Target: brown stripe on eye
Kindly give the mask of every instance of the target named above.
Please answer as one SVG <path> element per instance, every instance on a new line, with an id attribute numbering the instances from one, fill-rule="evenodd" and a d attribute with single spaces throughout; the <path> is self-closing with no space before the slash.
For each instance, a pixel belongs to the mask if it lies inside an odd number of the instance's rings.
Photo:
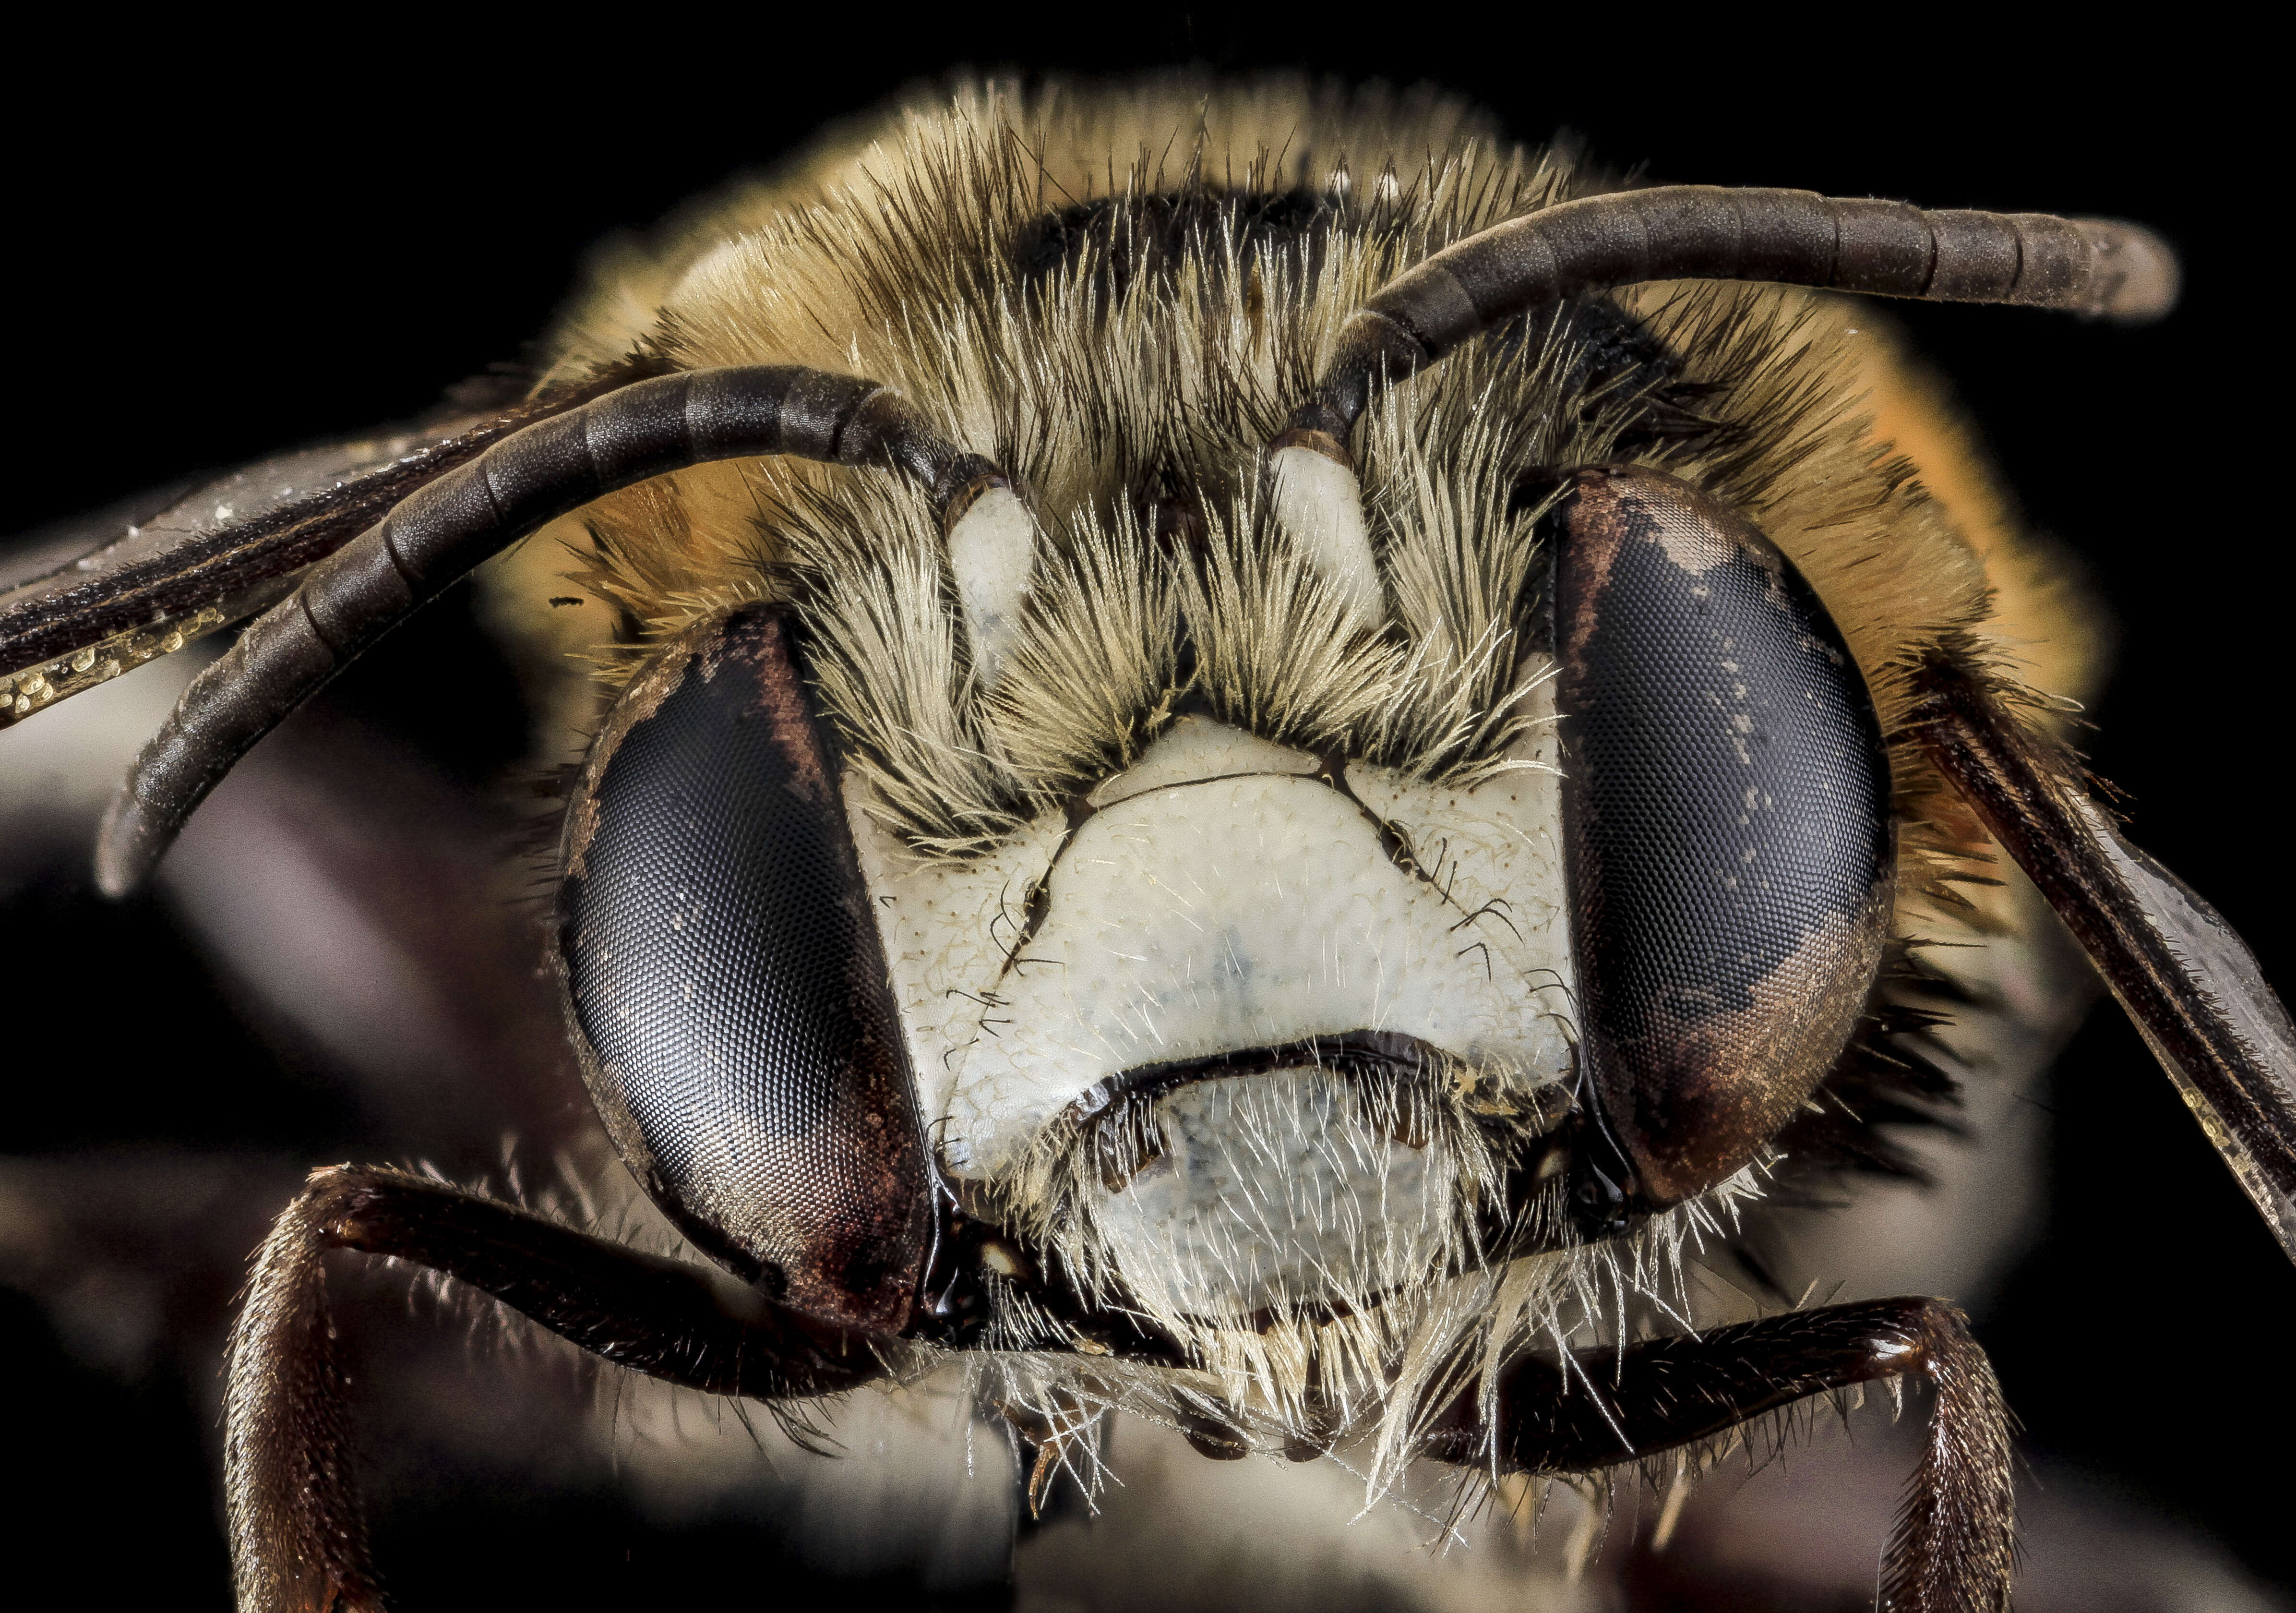
<path id="1" fill-rule="evenodd" d="M 609 1134 L 678 1230 L 720 1263 L 795 1310 L 846 1327 L 893 1335 L 911 1324 L 926 1255 L 931 1188 L 906 1050 L 824 727 L 816 713 L 791 621 L 777 606 L 751 605 L 709 618 L 670 643 L 624 695 L 585 774 L 569 819 L 567 868 L 559 891 L 556 961 L 578 1059 Z"/>
<path id="2" fill-rule="evenodd" d="M 1554 593 L 1564 748 L 1564 833 L 1587 1060 L 1604 1118 L 1629 1159 L 1644 1206 L 1680 1202 L 1749 1164 L 1801 1107 L 1848 1040 L 1878 971 L 1895 885 L 1887 756 L 1863 679 L 1822 604 L 1782 554 L 1746 519 L 1685 481 L 1649 469 L 1598 467 L 1581 472 L 1562 526 Z"/>

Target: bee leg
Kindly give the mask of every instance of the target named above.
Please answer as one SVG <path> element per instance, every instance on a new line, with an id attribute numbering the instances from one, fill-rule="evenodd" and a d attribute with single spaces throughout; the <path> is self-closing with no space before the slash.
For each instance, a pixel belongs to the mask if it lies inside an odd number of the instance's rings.
<path id="1" fill-rule="evenodd" d="M 1053 1520 L 1074 1508 L 1062 1502 L 1062 1496 L 1086 1501 L 1097 1493 L 1107 1428 L 1107 1413 L 1058 1391 L 1044 1404 L 1031 1405 L 1004 1399 L 994 1403 L 1019 1442 L 1021 1527 L 1025 1530 Z M 1057 1482 L 1064 1473 L 1072 1482 L 1065 1488 Z"/>
<path id="2" fill-rule="evenodd" d="M 335 1166 L 316 1172 L 258 1249 L 231 1338 L 226 1402 L 226 1494 L 240 1613 L 367 1613 L 382 1606 L 367 1556 L 355 1481 L 350 1419 L 325 1296 L 323 1255 L 346 1248 L 406 1260 L 470 1282 L 578 1346 L 625 1367 L 704 1392 L 762 1398 L 816 1395 L 847 1388 L 882 1373 L 878 1357 L 859 1337 L 806 1319 L 745 1284 L 711 1270 L 642 1253 L 573 1230 L 536 1214 L 395 1170 Z"/>
<path id="3" fill-rule="evenodd" d="M 2289 1257 L 2296 1260 L 2296 1025 L 2245 942 L 2203 898 L 2121 835 L 2112 817 L 2089 798 L 2078 761 L 2021 720 L 2009 699 L 1968 659 L 1939 650 L 1915 669 L 1922 695 L 1913 729 L 1932 761 L 2049 902 L 2129 1016 Z"/>
<path id="4" fill-rule="evenodd" d="M 1569 1363 L 1528 1355 L 1499 1374 L 1495 1398 L 1466 1395 L 1446 1416 L 1427 1453 L 1456 1463 L 1534 1473 L 1582 1474 L 1712 1439 L 1744 1423 L 1810 1396 L 1869 1381 L 1915 1374 L 1928 1378 L 1936 1393 L 1924 1448 L 1883 1558 L 1877 1606 L 1884 1613 L 1931 1613 L 1931 1609 L 2006 1609 L 2013 1562 L 2013 1523 L 2007 1412 L 1989 1363 L 1956 1309 L 1941 1301 L 1914 1296 L 1826 1307 L 1611 1349 L 1578 1351 Z"/>

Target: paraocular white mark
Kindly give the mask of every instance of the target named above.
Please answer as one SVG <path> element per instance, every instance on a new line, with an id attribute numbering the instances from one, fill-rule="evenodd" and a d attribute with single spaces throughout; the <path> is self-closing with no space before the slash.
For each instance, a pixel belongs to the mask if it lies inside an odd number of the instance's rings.
<path id="1" fill-rule="evenodd" d="M 1279 448 L 1268 459 L 1276 518 L 1301 550 L 1338 588 L 1360 620 L 1369 625 L 1384 615 L 1384 597 L 1363 513 L 1359 486 L 1352 472 L 1334 460 L 1307 447 Z"/>
<path id="2" fill-rule="evenodd" d="M 980 494 L 948 534 L 949 558 L 974 652 L 975 665 L 984 682 L 993 682 L 1019 631 L 1021 612 L 1030 584 L 1037 528 L 1026 506 L 1009 488 L 993 487 Z"/>

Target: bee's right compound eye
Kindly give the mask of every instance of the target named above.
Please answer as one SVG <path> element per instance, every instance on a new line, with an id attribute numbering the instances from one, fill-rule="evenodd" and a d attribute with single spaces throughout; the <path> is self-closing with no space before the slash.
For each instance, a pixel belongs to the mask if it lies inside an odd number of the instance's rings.
<path id="1" fill-rule="evenodd" d="M 1603 1123 L 1631 1175 L 1620 1197 L 1648 1209 L 1677 1203 L 1720 1181 L 1753 1159 L 1805 1103 L 1845 1046 L 1877 975 L 1893 897 L 1895 860 L 1888 761 L 1864 679 L 1822 604 L 1786 558 L 1744 518 L 1679 479 L 1641 468 L 1583 471 L 1564 509 L 1555 560 L 1554 608 L 1564 757 L 1564 831 L 1586 1065 Z"/>
<path id="2" fill-rule="evenodd" d="M 594 1101 L 627 1164 L 681 1230 L 719 1260 L 795 1307 L 843 1325 L 893 1333 L 908 1322 L 924 1257 L 929 1189 L 907 1058 L 839 786 L 834 752 L 815 712 L 786 614 L 755 605 L 707 621 L 671 643 L 636 679 L 608 717 L 569 809 L 559 901 L 559 956 L 569 1019 Z"/>

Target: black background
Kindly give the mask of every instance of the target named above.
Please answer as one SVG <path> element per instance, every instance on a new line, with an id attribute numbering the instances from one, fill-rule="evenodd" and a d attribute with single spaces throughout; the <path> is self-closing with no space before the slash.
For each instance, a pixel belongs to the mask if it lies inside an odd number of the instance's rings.
<path id="1" fill-rule="evenodd" d="M 1603 160 L 1685 181 L 1784 185 L 1949 205 L 2119 214 L 2154 224 L 2183 251 L 2188 294 L 2170 321 L 2129 333 L 2013 309 L 1903 308 L 1899 317 L 1957 387 L 2033 521 L 2084 555 L 2120 622 L 2118 677 L 2097 715 L 2095 766 L 2130 795 L 2135 836 L 2220 906 L 2283 983 L 2296 979 L 2280 767 L 2289 591 L 2276 496 L 2284 383 L 2271 235 L 2242 205 L 2263 177 L 2241 42 L 2168 17 L 2174 37 L 2011 37 L 1964 14 L 1884 38 L 1763 14 L 1683 32 L 1657 14 L 1450 16 L 1423 6 L 1358 24 L 1307 8 L 1260 21 L 979 12 L 938 33 L 861 6 L 782 22 L 636 11 L 593 29 L 564 17 L 525 38 L 472 38 L 440 17 L 332 39 L 93 29 L 25 47 L 5 119 L 13 233 L 4 261 L 13 390 L 4 531 L 23 531 L 156 482 L 422 411 L 446 383 L 508 358 L 545 325 L 587 245 L 916 81 L 963 63 L 1102 73 L 1177 62 L 1438 82 L 1483 101 L 1523 138 L 1576 129 Z M 2214 1531 L 2258 1572 L 2296 1580 L 2283 1474 L 2296 1428 L 2281 1362 L 2296 1335 L 2296 1280 L 2120 1016 L 2101 1011 L 2062 1061 L 2052 1099 L 2057 1156 L 2048 1227 L 1983 1331 L 2031 1446 L 2100 1469 L 2122 1491 Z M 152 1572 L 122 1601 L 181 1583 L 201 1606 L 221 1589 L 198 1430 L 168 1384 L 125 1388 L 70 1366 L 26 1304 L 12 1300 L 0 1342 L 37 1408 L 10 1443 L 18 1479 L 45 1473 L 41 1496 L 0 1527 L 64 1539 L 147 1538 Z M 0 1151 L 19 1154 L 133 1138 L 327 1142 L 334 1120 L 269 1078 L 213 1025 L 211 1066 L 162 1086 L 21 1091 L 0 1115 Z M 5 1008 L 10 1066 L 49 1070 L 43 1032 L 80 1010 L 19 997 Z M 166 986 L 158 958 L 139 1015 L 198 1016 L 199 976 Z M 68 902 L 0 939 L 20 956 Z M 499 741 L 469 737 L 473 768 Z"/>

